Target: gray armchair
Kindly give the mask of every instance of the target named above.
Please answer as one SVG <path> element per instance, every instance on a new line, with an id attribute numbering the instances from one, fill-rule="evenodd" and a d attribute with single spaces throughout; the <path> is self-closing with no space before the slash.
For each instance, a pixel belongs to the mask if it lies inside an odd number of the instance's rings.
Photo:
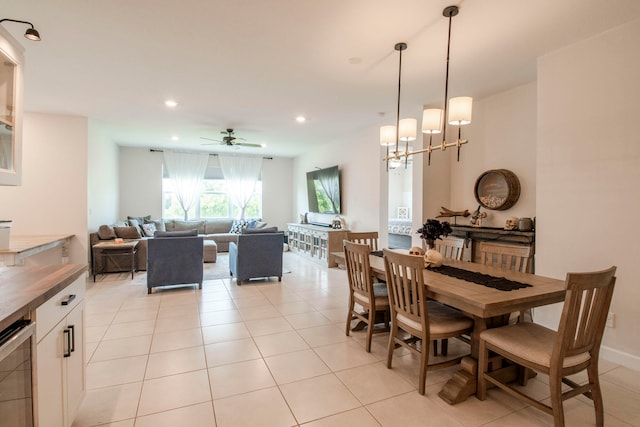
<path id="1" fill-rule="evenodd" d="M 198 284 L 198 288 L 202 290 L 203 276 L 203 238 L 197 236 L 197 230 L 193 232 L 157 232 L 154 238 L 148 240 L 147 279 L 148 294 L 151 294 L 152 287 L 182 284 Z"/>
<path id="2" fill-rule="evenodd" d="M 266 232 L 266 230 L 255 230 L 260 232 L 243 234 L 239 235 L 237 243 L 231 242 L 229 248 L 229 263 L 231 276 L 235 277 L 238 285 L 252 278 L 273 277 L 278 277 L 278 281 L 281 281 L 283 268 L 283 254 L 284 232 Z"/>

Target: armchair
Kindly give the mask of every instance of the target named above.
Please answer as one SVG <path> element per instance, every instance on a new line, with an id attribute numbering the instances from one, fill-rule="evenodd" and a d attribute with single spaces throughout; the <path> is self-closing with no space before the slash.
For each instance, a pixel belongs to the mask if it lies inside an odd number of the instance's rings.
<path id="1" fill-rule="evenodd" d="M 147 281 L 148 294 L 150 295 L 153 287 L 181 284 L 198 284 L 198 288 L 202 290 L 203 276 L 203 238 L 196 235 L 197 231 L 193 229 L 194 233 L 186 232 L 157 232 L 154 238 L 148 240 Z"/>
<path id="2" fill-rule="evenodd" d="M 283 256 L 284 232 L 263 232 L 261 233 L 239 234 L 237 243 L 230 241 L 229 250 L 229 259 L 230 275 L 236 278 L 238 285 L 251 278 L 268 277 L 277 276 L 279 281 L 281 281 L 283 268 Z"/>

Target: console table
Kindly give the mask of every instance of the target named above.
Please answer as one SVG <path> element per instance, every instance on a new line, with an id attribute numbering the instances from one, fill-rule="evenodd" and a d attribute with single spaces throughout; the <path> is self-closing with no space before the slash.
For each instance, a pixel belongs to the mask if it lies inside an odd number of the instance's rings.
<path id="1" fill-rule="evenodd" d="M 467 261 L 480 262 L 479 243 L 483 241 L 494 241 L 502 243 L 528 246 L 532 247 L 532 254 L 535 253 L 535 231 L 531 231 L 505 230 L 501 228 L 487 227 L 478 227 L 451 225 L 453 231 L 450 235 L 454 237 L 465 238 L 465 247 L 463 253 L 463 260 Z"/>
<path id="2" fill-rule="evenodd" d="M 11 236 L 10 239 L 9 249 L 0 249 L 0 259 L 5 266 L 20 266 L 24 265 L 24 260 L 28 257 L 58 247 L 62 247 L 61 263 L 66 264 L 69 260 L 68 250 L 73 234 L 65 234 L 63 235 L 37 235 Z"/>
<path id="3" fill-rule="evenodd" d="M 95 283 L 97 274 L 104 274 L 104 259 L 108 257 L 125 258 L 129 262 L 126 264 L 130 266 L 131 276 L 132 280 L 134 278 L 135 268 L 135 257 L 137 250 L 138 240 L 132 240 L 119 243 L 115 243 L 111 241 L 97 243 L 93 245 L 93 280 Z M 102 270 L 98 272 L 98 265 L 97 261 L 98 257 L 103 262 L 99 264 L 102 266 Z M 102 250 L 95 251 L 95 249 L 100 249 Z"/>
<path id="4" fill-rule="evenodd" d="M 327 227 L 305 224 L 290 223 L 288 225 L 288 243 L 290 250 L 294 251 L 314 261 L 319 262 L 330 267 L 338 266 L 335 257 L 330 253 L 343 251 L 343 241 L 347 236 L 348 230 L 342 229 L 334 229 Z"/>

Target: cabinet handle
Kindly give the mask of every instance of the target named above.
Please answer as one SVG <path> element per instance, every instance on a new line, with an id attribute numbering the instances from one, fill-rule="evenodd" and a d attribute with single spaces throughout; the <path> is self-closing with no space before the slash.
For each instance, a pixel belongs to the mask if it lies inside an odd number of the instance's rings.
<path id="1" fill-rule="evenodd" d="M 76 295 L 71 293 L 67 299 L 62 301 L 61 304 L 61 305 L 65 306 L 70 304 L 76 297 Z"/>
<path id="2" fill-rule="evenodd" d="M 70 353 L 75 351 L 75 330 L 74 325 L 69 325 L 68 328 L 71 332 L 71 341 L 69 354 Z"/>
<path id="3" fill-rule="evenodd" d="M 70 330 L 66 328 L 62 331 L 65 337 L 66 343 L 66 349 L 63 354 L 63 357 L 66 358 L 71 356 L 70 347 L 71 349 L 70 334 Z"/>

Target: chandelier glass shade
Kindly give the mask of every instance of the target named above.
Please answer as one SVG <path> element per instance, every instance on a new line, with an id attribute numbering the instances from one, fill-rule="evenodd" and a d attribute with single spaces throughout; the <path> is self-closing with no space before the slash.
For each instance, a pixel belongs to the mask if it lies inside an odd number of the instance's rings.
<path id="1" fill-rule="evenodd" d="M 407 43 L 396 43 L 395 50 L 399 52 L 398 88 L 396 126 L 390 125 L 382 126 L 380 130 L 380 144 L 387 147 L 387 154 L 384 159 L 387 163 L 387 171 L 389 167 L 389 163 L 392 159 L 395 166 L 402 158 L 406 166 L 409 157 L 417 154 L 428 153 L 428 164 L 430 165 L 432 151 L 439 150 L 444 151 L 450 147 L 457 147 L 457 160 L 460 161 L 460 147 L 469 142 L 461 138 L 461 126 L 471 123 L 472 111 L 472 98 L 467 96 L 448 98 L 449 81 L 449 60 L 451 36 L 451 28 L 452 18 L 458 14 L 459 10 L 458 6 L 448 6 L 443 11 L 443 16 L 449 19 L 447 45 L 444 108 L 428 108 L 423 111 L 421 130 L 425 134 L 429 134 L 429 144 L 427 148 L 411 151 L 408 144 L 416 139 L 417 129 L 417 120 L 412 118 L 400 119 L 400 107 L 402 64 L 402 52 L 407 49 Z M 451 142 L 446 141 L 447 126 L 443 123 L 446 116 L 447 124 L 458 126 L 458 139 Z M 442 133 L 442 141 L 438 144 L 433 144 L 433 135 Z M 403 152 L 399 145 L 401 141 L 406 143 Z M 395 150 L 390 150 L 389 146 L 395 146 Z"/>

